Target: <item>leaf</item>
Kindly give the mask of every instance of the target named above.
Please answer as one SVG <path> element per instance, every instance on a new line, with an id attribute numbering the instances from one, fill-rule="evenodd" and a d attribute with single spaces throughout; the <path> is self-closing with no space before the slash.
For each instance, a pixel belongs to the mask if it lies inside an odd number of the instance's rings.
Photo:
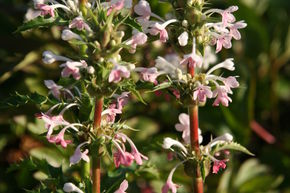
<path id="1" fill-rule="evenodd" d="M 68 21 L 66 21 L 59 17 L 54 17 L 46 18 L 42 16 L 37 17 L 37 18 L 24 23 L 22 26 L 18 27 L 16 31 L 13 33 L 18 33 L 24 31 L 34 28 L 43 27 L 48 27 L 54 25 L 63 26 L 68 24 Z"/>
<path id="2" fill-rule="evenodd" d="M 218 152 L 222 151 L 223 150 L 235 150 L 240 151 L 249 155 L 253 156 L 255 155 L 251 153 L 251 152 L 241 145 L 235 142 L 229 142 L 225 143 L 221 143 L 217 144 L 215 148 L 213 149 L 212 154 L 213 155 Z"/>
<path id="3" fill-rule="evenodd" d="M 24 160 L 19 163 L 11 164 L 7 170 L 5 171 L 8 173 L 18 170 L 22 168 L 24 168 L 30 171 L 37 169 L 37 166 L 33 163 L 32 159 L 26 159 Z"/>
<path id="4" fill-rule="evenodd" d="M 28 95 L 22 95 L 16 92 L 16 93 L 3 101 L 0 102 L 0 109 L 14 107 L 18 107 L 24 105 L 28 103 L 32 103 L 40 105 L 44 104 L 48 101 L 48 97 L 43 96 L 37 93 L 33 93 Z"/>
<path id="5" fill-rule="evenodd" d="M 83 93 L 81 98 L 80 101 L 80 102 L 79 119 L 83 121 L 87 121 L 90 116 L 93 106 L 92 104 L 93 104 L 90 97 L 87 93 Z"/>
<path id="6" fill-rule="evenodd" d="M 144 31 L 142 30 L 142 26 L 134 19 L 131 17 L 127 17 L 125 21 L 124 20 L 124 24 L 136 29 L 137 30 L 140 32 Z"/>
<path id="7" fill-rule="evenodd" d="M 129 89 L 138 99 L 139 101 L 146 105 L 147 104 L 144 100 L 139 91 L 138 91 L 134 89 Z"/>
<path id="8" fill-rule="evenodd" d="M 153 90 L 149 91 L 146 92 L 153 92 L 167 88 L 171 86 L 171 83 L 169 82 L 164 82 L 154 87 Z"/>

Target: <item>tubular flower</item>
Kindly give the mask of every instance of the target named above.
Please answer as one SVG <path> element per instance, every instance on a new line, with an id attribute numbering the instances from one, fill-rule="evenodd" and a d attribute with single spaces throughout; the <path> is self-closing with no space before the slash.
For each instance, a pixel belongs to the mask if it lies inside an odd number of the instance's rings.
<path id="1" fill-rule="evenodd" d="M 82 158 L 85 162 L 89 162 L 90 160 L 89 155 L 88 157 L 88 152 L 89 152 L 87 148 L 84 152 L 81 152 L 81 147 L 88 143 L 89 142 L 83 142 L 85 143 L 81 143 L 80 146 L 79 144 L 75 150 L 74 154 L 70 157 L 70 165 L 76 164 L 80 162 L 80 161 Z"/>
<path id="2" fill-rule="evenodd" d="M 153 23 L 150 27 L 149 32 L 151 35 L 158 35 L 159 33 L 160 37 L 160 41 L 164 43 L 168 40 L 168 34 L 165 28 L 170 24 L 178 21 L 176 19 L 172 19 L 170 20 L 169 20 L 161 24 L 157 22 Z"/>
<path id="3" fill-rule="evenodd" d="M 127 190 L 128 186 L 128 181 L 126 180 L 124 180 L 120 185 L 119 189 L 114 192 L 115 193 L 127 193 L 125 191 Z"/>

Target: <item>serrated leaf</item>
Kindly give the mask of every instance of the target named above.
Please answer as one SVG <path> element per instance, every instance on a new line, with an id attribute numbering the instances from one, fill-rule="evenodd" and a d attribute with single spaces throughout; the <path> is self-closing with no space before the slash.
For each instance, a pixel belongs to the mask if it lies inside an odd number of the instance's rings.
<path id="1" fill-rule="evenodd" d="M 54 25 L 62 26 L 63 25 L 67 25 L 68 23 L 69 22 L 62 19 L 59 17 L 54 17 L 46 18 L 42 16 L 40 16 L 34 19 L 24 23 L 22 26 L 18 27 L 16 31 L 13 33 L 18 33 L 24 31 L 34 28 L 44 27 L 48 27 Z"/>
<path id="2" fill-rule="evenodd" d="M 125 21 L 124 20 L 124 24 L 136 29 L 137 30 L 140 32 L 144 31 L 142 30 L 142 26 L 134 19 L 131 17 L 127 17 Z"/>
<path id="3" fill-rule="evenodd" d="M 167 88 L 171 86 L 171 83 L 169 82 L 164 82 L 154 87 L 153 90 L 149 91 L 146 92 L 153 92 Z"/>
<path id="4" fill-rule="evenodd" d="M 226 143 L 220 143 L 216 145 L 212 152 L 212 155 L 214 155 L 214 154 L 223 150 L 235 150 L 240 151 L 249 155 L 254 156 L 254 154 L 252 153 L 244 147 L 241 145 L 235 142 L 228 142 Z"/>
<path id="5" fill-rule="evenodd" d="M 22 95 L 16 92 L 15 94 L 0 102 L 0 109 L 8 108 L 13 107 L 18 107 L 24 105 L 28 103 L 33 103 L 39 105 L 45 104 L 48 101 L 48 97 L 43 96 L 37 93 L 33 93 L 28 95 Z"/>

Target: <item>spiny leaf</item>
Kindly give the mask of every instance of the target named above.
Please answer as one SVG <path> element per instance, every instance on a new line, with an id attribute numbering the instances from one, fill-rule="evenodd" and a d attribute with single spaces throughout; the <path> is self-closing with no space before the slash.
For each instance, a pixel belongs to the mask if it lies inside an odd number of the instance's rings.
<path id="1" fill-rule="evenodd" d="M 254 154 L 252 153 L 244 147 L 241 145 L 235 142 L 229 142 L 225 143 L 221 143 L 217 144 L 215 148 L 213 149 L 212 154 L 216 154 L 214 153 L 224 150 L 235 150 L 240 151 L 249 155 L 254 156 Z"/>
<path id="2" fill-rule="evenodd" d="M 153 92 L 167 88 L 171 86 L 171 83 L 169 82 L 164 82 L 154 87 L 153 90 L 149 91 L 146 92 Z"/>
<path id="3" fill-rule="evenodd" d="M 134 89 L 130 89 L 131 92 L 137 97 L 139 101 L 146 105 L 147 104 L 144 100 L 139 91 L 138 91 Z"/>
<path id="4" fill-rule="evenodd" d="M 48 97 L 44 96 L 41 95 L 37 93 L 33 93 L 28 95 L 22 95 L 16 92 L 15 94 L 9 97 L 3 101 L 0 102 L 0 109 L 8 108 L 13 107 L 18 107 L 22 105 L 24 105 L 28 103 L 32 103 L 40 105 L 44 104 L 48 101 Z"/>
<path id="5" fill-rule="evenodd" d="M 34 19 L 24 23 L 22 26 L 18 27 L 16 31 L 13 33 L 18 33 L 24 31 L 34 28 L 44 27 L 48 27 L 53 25 L 57 25 L 59 26 L 63 25 L 67 25 L 68 23 L 69 22 L 62 19 L 59 17 L 54 17 L 46 18 L 42 16 L 40 16 Z"/>
<path id="6" fill-rule="evenodd" d="M 144 31 L 142 30 L 142 26 L 134 19 L 130 17 L 127 17 L 125 21 L 124 20 L 124 24 L 125 24 L 129 26 L 134 28 L 140 32 Z"/>

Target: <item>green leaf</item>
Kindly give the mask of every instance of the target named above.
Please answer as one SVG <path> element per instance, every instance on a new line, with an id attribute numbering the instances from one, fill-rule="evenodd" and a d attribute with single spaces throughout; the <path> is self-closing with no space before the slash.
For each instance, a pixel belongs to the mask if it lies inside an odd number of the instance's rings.
<path id="1" fill-rule="evenodd" d="M 217 152 L 219 152 L 223 150 L 235 150 L 240 151 L 249 155 L 253 156 L 255 155 L 251 153 L 251 152 L 241 145 L 235 142 L 229 142 L 225 143 L 221 143 L 217 144 L 213 150 L 212 151 L 212 155 L 213 155 Z"/>
<path id="2" fill-rule="evenodd" d="M 24 105 L 28 103 L 32 103 L 36 104 L 41 105 L 45 104 L 48 100 L 48 97 L 43 96 L 37 93 L 33 93 L 28 95 L 22 95 L 16 92 L 15 94 L 4 100 L 0 102 L 0 109 L 14 107 L 18 107 Z"/>
<path id="3" fill-rule="evenodd" d="M 146 105 L 147 104 L 144 100 L 139 91 L 138 91 L 134 89 L 129 89 L 138 99 L 139 101 Z"/>
<path id="4" fill-rule="evenodd" d="M 142 30 L 142 26 L 134 19 L 131 17 L 127 17 L 125 21 L 124 20 L 124 24 L 136 29 L 137 30 L 140 32 L 144 31 Z"/>
<path id="5" fill-rule="evenodd" d="M 34 28 L 44 27 L 48 27 L 54 25 L 63 26 L 68 24 L 68 21 L 66 21 L 59 17 L 54 17 L 46 18 L 42 16 L 37 17 L 37 18 L 24 23 L 22 26 L 18 27 L 16 31 L 13 33 L 18 33 L 24 31 Z"/>
<path id="6" fill-rule="evenodd" d="M 171 82 L 164 82 L 154 87 L 153 90 L 149 91 L 146 92 L 153 92 L 167 88 L 171 86 Z"/>
<path id="7" fill-rule="evenodd" d="M 37 166 L 33 163 L 32 159 L 26 159 L 22 161 L 22 162 L 14 164 L 11 164 L 7 170 L 5 171 L 8 173 L 18 170 L 22 168 L 25 168 L 30 171 L 37 169 Z"/>
<path id="8" fill-rule="evenodd" d="M 93 106 L 93 103 L 90 96 L 86 93 L 83 93 L 80 101 L 80 108 L 79 115 L 79 119 L 83 121 L 87 121 L 90 116 Z"/>

